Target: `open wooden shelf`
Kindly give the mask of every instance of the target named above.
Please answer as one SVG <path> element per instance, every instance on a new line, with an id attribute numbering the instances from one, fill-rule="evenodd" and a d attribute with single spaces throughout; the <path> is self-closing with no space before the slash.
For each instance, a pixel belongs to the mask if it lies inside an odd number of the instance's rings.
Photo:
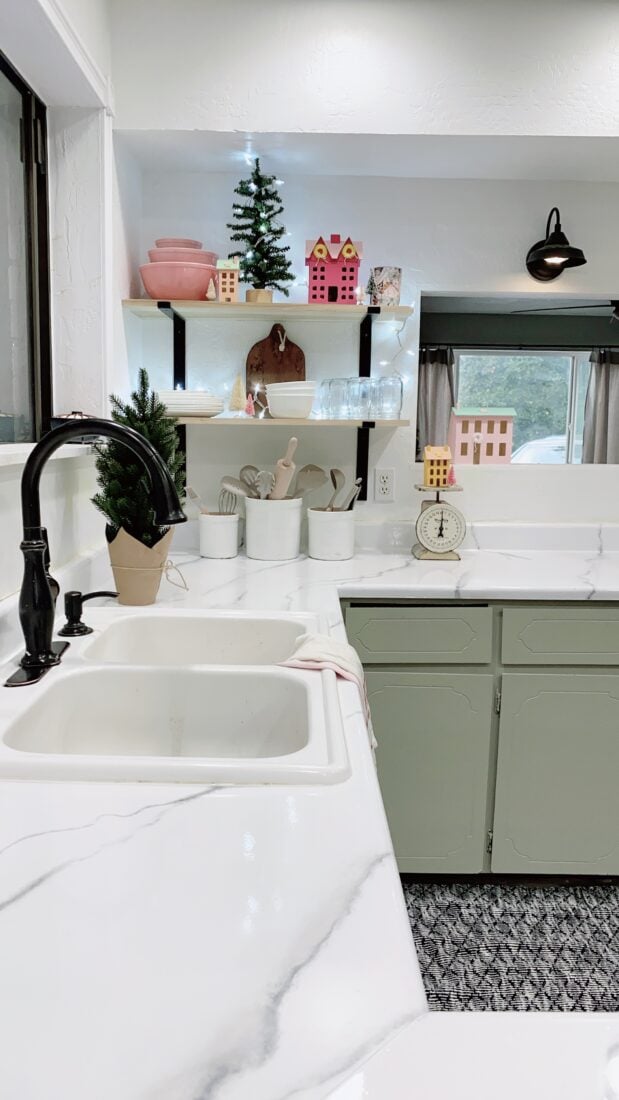
<path id="1" fill-rule="evenodd" d="M 323 420 L 319 419 L 266 418 L 220 417 L 202 417 L 198 416 L 184 417 L 180 416 L 176 418 L 179 425 L 189 426 L 234 427 L 238 428 L 275 427 L 279 426 L 303 428 L 307 427 L 322 428 L 359 428 L 366 424 L 373 424 L 375 428 L 394 429 L 409 426 L 410 420 L 386 420 L 364 421 L 357 419 Z"/>
<path id="2" fill-rule="evenodd" d="M 243 319 L 249 320 L 256 319 L 275 320 L 280 319 L 361 320 L 367 312 L 367 306 L 337 305 L 321 305 L 298 303 L 277 302 L 268 304 L 240 303 L 227 304 L 216 302 L 176 300 L 169 303 L 175 312 L 187 320 L 192 319 L 227 318 L 236 320 Z M 157 300 L 147 299 L 127 299 L 123 301 L 123 308 L 141 318 L 148 319 L 162 316 Z M 374 323 L 396 322 L 405 322 L 413 313 L 412 307 L 398 306 L 400 307 L 381 307 L 381 312 L 374 315 Z"/>

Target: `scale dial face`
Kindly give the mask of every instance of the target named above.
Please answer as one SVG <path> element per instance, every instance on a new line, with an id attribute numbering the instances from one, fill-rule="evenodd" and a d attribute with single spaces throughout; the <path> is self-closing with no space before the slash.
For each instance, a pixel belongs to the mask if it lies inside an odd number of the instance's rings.
<path id="1" fill-rule="evenodd" d="M 418 541 L 425 549 L 437 553 L 453 551 L 462 543 L 466 533 L 466 521 L 461 512 L 452 505 L 444 503 L 433 503 L 422 510 L 416 522 L 416 533 Z"/>

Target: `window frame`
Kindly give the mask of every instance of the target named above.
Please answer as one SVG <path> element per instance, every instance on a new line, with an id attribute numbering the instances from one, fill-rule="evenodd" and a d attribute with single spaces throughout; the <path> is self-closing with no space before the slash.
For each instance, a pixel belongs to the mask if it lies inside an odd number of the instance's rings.
<path id="1" fill-rule="evenodd" d="M 565 436 L 566 434 L 565 465 L 581 465 L 573 462 L 573 457 L 580 375 L 582 364 L 589 361 L 590 352 L 575 348 L 495 347 L 483 346 L 478 348 L 466 346 L 453 346 L 456 399 L 458 401 L 461 356 L 497 356 L 514 357 L 520 355 L 524 356 L 555 357 L 560 355 L 571 359 L 569 376 Z M 530 463 L 530 465 L 538 465 L 541 463 Z"/>
<path id="2" fill-rule="evenodd" d="M 51 428 L 52 406 L 52 372 L 48 181 L 47 130 L 47 107 L 0 50 L 0 71 L 20 94 L 22 102 L 21 133 L 21 159 L 24 166 L 24 188 L 26 243 L 26 262 L 30 387 L 32 406 L 32 428 L 34 440 L 38 440 Z"/>

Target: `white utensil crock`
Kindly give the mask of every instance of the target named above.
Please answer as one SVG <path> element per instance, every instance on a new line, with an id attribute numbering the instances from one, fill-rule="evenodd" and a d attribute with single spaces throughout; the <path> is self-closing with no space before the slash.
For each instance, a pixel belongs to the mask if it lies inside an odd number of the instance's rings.
<path id="1" fill-rule="evenodd" d="M 300 551 L 300 543 L 302 508 L 302 499 L 265 500 L 248 497 L 245 502 L 246 510 L 246 557 L 263 560 L 288 560 L 296 558 Z"/>
<path id="2" fill-rule="evenodd" d="M 238 532 L 239 518 L 238 514 L 208 513 L 201 513 L 199 519 L 200 547 L 200 555 L 207 558 L 232 558 L 238 555 Z"/>
<path id="3" fill-rule="evenodd" d="M 323 509 L 309 508 L 308 513 L 309 547 L 309 556 L 316 559 L 333 561 L 351 559 L 354 554 L 354 514 L 352 510 L 340 511 L 327 511 Z"/>

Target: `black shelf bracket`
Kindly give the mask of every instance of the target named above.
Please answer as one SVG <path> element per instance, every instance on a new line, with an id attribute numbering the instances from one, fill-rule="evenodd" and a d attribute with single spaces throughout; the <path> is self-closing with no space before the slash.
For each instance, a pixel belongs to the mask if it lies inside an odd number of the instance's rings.
<path id="1" fill-rule="evenodd" d="M 171 301 L 157 301 L 157 307 L 161 312 L 172 320 L 173 324 L 173 390 L 179 388 L 184 390 L 186 386 L 186 321 L 173 307 Z"/>
<path id="2" fill-rule="evenodd" d="M 359 499 L 363 501 L 367 500 L 368 488 L 369 445 L 370 431 L 375 425 L 373 421 L 364 421 L 357 431 L 356 464 L 355 477 L 362 480 Z M 372 349 L 372 328 L 374 316 L 380 313 L 380 306 L 369 306 L 367 311 L 360 324 L 359 355 L 359 378 L 370 377 L 371 373 Z"/>
<path id="3" fill-rule="evenodd" d="M 171 301 L 157 301 L 157 308 L 173 322 L 173 389 L 186 389 L 186 320 L 173 307 Z M 176 429 L 180 447 L 185 456 L 185 473 L 186 471 L 186 458 L 187 448 L 186 429 L 184 425 L 177 425 Z"/>

